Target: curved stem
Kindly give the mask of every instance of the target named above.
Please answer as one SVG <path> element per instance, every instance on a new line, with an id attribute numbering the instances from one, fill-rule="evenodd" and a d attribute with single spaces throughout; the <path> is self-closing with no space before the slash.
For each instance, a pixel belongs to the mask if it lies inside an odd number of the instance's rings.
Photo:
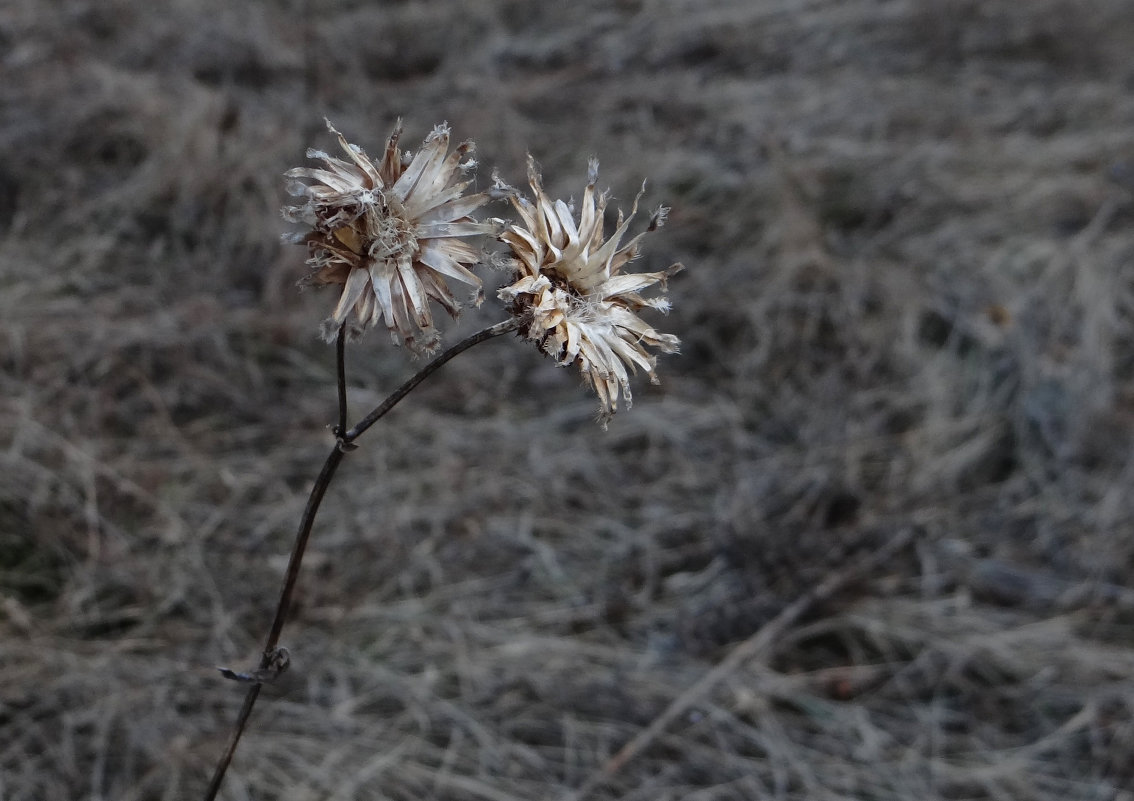
<path id="1" fill-rule="evenodd" d="M 289 561 L 280 597 L 258 669 L 262 672 L 270 667 L 274 658 L 305 550 L 319 506 L 335 472 L 344 455 L 340 439 L 327 457 L 313 488 L 303 515 L 298 534 Z M 230 739 L 214 773 L 205 796 L 206 801 L 214 801 L 263 684 L 256 682 L 250 686 Z"/>
<path id="2" fill-rule="evenodd" d="M 524 320 L 517 318 L 511 318 L 479 331 L 451 347 L 436 357 L 420 371 L 407 381 L 357 424 L 343 435 L 342 440 L 349 444 L 363 433 L 389 411 L 419 384 L 448 361 L 473 346 L 487 340 L 520 328 Z"/>
<path id="3" fill-rule="evenodd" d="M 289 560 L 280 596 L 257 671 L 260 675 L 268 675 L 280 651 L 278 644 L 290 605 L 303 557 L 320 504 L 345 453 L 354 448 L 353 441 L 382 417 L 419 384 L 452 358 L 476 344 L 519 328 L 523 321 L 509 319 L 474 334 L 440 354 L 400 387 L 354 427 L 346 431 L 346 393 L 344 345 L 346 333 L 340 328 L 336 343 L 338 403 L 339 420 L 335 430 L 336 444 L 326 458 L 309 496 Z M 249 688 L 228 743 L 218 763 L 205 795 L 205 801 L 214 801 L 262 687 L 261 681 L 256 680 Z"/>

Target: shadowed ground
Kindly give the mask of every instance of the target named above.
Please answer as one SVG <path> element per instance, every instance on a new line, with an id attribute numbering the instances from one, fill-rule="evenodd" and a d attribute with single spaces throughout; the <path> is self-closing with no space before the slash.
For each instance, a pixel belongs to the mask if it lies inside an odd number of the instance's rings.
<path id="1" fill-rule="evenodd" d="M 240 704 L 242 688 L 219 677 L 215 666 L 251 667 L 270 621 L 291 540 L 335 417 L 333 350 L 316 337 L 336 295 L 293 288 L 304 272 L 302 248 L 279 245 L 285 169 L 303 164 L 305 147 L 333 148 L 323 117 L 374 154 L 400 115 L 412 148 L 441 120 L 477 144 L 482 188 L 494 170 L 521 186 L 525 152 L 537 157 L 553 197 L 581 196 L 590 155 L 623 209 L 648 177 L 647 206 L 672 205 L 668 227 L 646 239 L 638 270 L 688 265 L 671 283 L 672 314 L 650 320 L 683 338 L 683 354 L 660 359 L 661 388 L 635 383 L 635 404 L 602 432 L 581 381 L 514 337 L 489 342 L 450 363 L 349 453 L 317 525 L 285 638 L 293 669 L 263 693 L 222 792 L 222 799 L 570 799 L 802 799 L 1122 799 L 1134 784 L 1134 519 L 1134 344 L 1134 9 L 1103 0 L 690 1 L 393 3 L 9 0 L 0 13 L 0 800 L 199 799 Z M 350 402 L 357 418 L 416 368 L 377 331 L 349 348 Z M 448 343 L 504 316 L 494 290 L 506 277 L 483 268 L 488 302 L 443 330 Z"/>

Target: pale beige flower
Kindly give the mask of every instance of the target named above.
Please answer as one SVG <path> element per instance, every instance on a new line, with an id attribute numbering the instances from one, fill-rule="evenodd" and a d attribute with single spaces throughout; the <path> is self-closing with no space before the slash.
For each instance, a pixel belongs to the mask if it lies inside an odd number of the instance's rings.
<path id="1" fill-rule="evenodd" d="M 645 231 L 620 247 L 620 242 L 636 212 L 641 191 L 627 219 L 620 212 L 614 233 L 604 241 L 603 216 L 608 194 L 596 192 L 598 161 L 591 160 L 577 224 L 572 207 L 560 200 L 551 201 L 543 190 L 541 178 L 530 155 L 527 174 L 534 196 L 534 203 L 497 181 L 497 189 L 508 193 L 523 223 L 508 226 L 499 239 L 510 246 L 519 275 L 512 284 L 499 290 L 499 295 L 525 323 L 521 332 L 562 365 L 578 365 L 586 383 L 595 390 L 600 400 L 600 417 L 604 425 L 617 410 L 620 394 L 631 405 L 629 374 L 641 366 L 656 384 L 656 358 L 646 350 L 651 347 L 667 353 L 678 352 L 678 337 L 658 332 L 636 314 L 646 306 L 666 313 L 670 306 L 665 298 L 644 298 L 639 292 L 658 283 L 664 290 L 666 279 L 682 267 L 678 263 L 660 272 L 622 273 L 623 267 L 637 256 L 641 237 L 663 225 L 668 208 L 658 208 Z"/>
<path id="2" fill-rule="evenodd" d="M 413 157 L 399 150 L 400 120 L 388 140 L 382 157 L 376 164 L 360 148 L 350 143 L 327 122 L 348 157 L 347 161 L 317 150 L 307 150 L 308 158 L 322 160 L 326 168 L 294 168 L 285 174 L 292 179 L 308 179 L 312 182 L 290 181 L 289 193 L 306 198 L 305 204 L 284 208 L 285 219 L 310 226 L 311 231 L 290 238 L 308 244 L 312 272 L 302 283 L 317 285 L 337 284 L 343 287 L 338 304 L 323 328 L 324 337 L 332 341 L 343 324 L 353 335 L 384 322 L 396 344 L 402 341 L 416 351 L 429 351 L 437 346 L 440 337 L 434 325 L 429 300 L 437 301 L 455 318 L 461 305 L 446 282 L 450 279 L 473 286 L 477 305 L 481 300 L 481 280 L 467 268 L 480 259 L 480 252 L 462 238 L 499 232 L 497 223 L 476 221 L 470 214 L 490 199 L 486 194 L 463 194 L 470 182 L 463 177 L 476 163 L 464 158 L 474 150 L 471 142 L 462 143 L 450 155 L 448 126 L 437 126 Z"/>

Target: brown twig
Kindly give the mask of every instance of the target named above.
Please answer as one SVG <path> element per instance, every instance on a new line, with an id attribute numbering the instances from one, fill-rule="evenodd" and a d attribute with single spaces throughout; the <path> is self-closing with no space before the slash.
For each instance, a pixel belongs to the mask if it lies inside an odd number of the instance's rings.
<path id="1" fill-rule="evenodd" d="M 334 474 L 345 452 L 338 443 L 328 456 L 311 492 L 292 551 L 275 615 L 257 671 L 267 671 L 276 657 L 280 637 L 303 557 L 317 511 Z M 214 773 L 205 796 L 206 801 L 211 801 L 215 798 L 260 691 L 262 684 L 258 680 L 250 686 L 231 736 Z"/>
<path id="2" fill-rule="evenodd" d="M 338 423 L 334 431 L 336 439 L 342 438 L 346 430 L 348 413 L 346 391 L 345 362 L 345 348 L 346 330 L 345 326 L 340 326 L 336 341 L 336 357 L 338 400 Z"/>
<path id="3" fill-rule="evenodd" d="M 354 448 L 353 442 L 423 381 L 448 361 L 476 344 L 519 328 L 521 320 L 509 319 L 475 333 L 437 356 L 387 398 L 357 425 L 346 432 L 346 416 L 347 412 L 344 345 L 344 331 L 340 329 L 336 344 L 338 407 L 338 423 L 335 429 L 336 444 L 327 457 L 311 491 L 290 556 L 279 600 L 258 668 L 249 675 L 268 676 L 280 657 L 279 639 L 290 607 L 302 560 L 318 509 L 344 454 Z M 249 688 L 228 743 L 218 763 L 205 795 L 205 801 L 214 801 L 259 694 L 262 680 L 254 680 Z"/>
<path id="4" fill-rule="evenodd" d="M 510 318 L 473 334 L 445 351 L 434 359 L 392 394 L 361 421 L 343 435 L 343 440 L 348 444 L 362 434 L 419 384 L 449 360 L 475 345 L 492 338 L 519 329 L 523 323 L 522 318 Z"/>
<path id="5" fill-rule="evenodd" d="M 661 735 L 671 723 L 707 694 L 717 685 L 747 662 L 761 654 L 812 606 L 831 597 L 847 585 L 897 553 L 910 543 L 913 533 L 911 529 L 905 529 L 892 538 L 885 546 L 854 565 L 835 573 L 799 598 L 747 639 L 738 644 L 723 660 L 677 698 L 645 729 L 629 741 L 599 769 L 591 774 L 577 790 L 567 796 L 565 801 L 581 801 L 600 784 L 613 776 Z"/>

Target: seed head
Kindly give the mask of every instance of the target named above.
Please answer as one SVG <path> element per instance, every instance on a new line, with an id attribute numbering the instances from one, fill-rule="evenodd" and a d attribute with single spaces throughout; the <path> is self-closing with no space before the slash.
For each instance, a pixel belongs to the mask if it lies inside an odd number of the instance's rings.
<path id="1" fill-rule="evenodd" d="M 660 207 L 652 216 L 647 230 L 620 247 L 620 242 L 636 212 L 642 192 L 638 194 L 628 218 L 619 213 L 615 231 L 604 241 L 603 213 L 607 204 L 607 193 L 596 193 L 597 161 L 591 160 L 577 224 L 572 207 L 560 200 L 551 201 L 545 193 L 533 159 L 528 157 L 528 178 L 534 197 L 532 202 L 497 180 L 496 191 L 507 194 L 523 223 L 509 225 L 498 238 L 509 245 L 518 275 L 513 283 L 497 293 L 525 323 L 521 332 L 561 365 L 578 365 L 585 382 L 594 389 L 600 400 L 599 416 L 604 426 L 617 410 L 620 394 L 630 407 L 632 400 L 628 373 L 641 366 L 656 384 L 656 358 L 645 349 L 649 346 L 670 354 L 679 351 L 678 337 L 657 332 L 636 314 L 646 306 L 666 313 L 670 303 L 664 298 L 644 298 L 639 292 L 658 283 L 664 290 L 666 278 L 683 268 L 678 263 L 661 272 L 623 274 L 621 269 L 638 255 L 641 237 L 663 225 L 668 208 Z"/>
<path id="2" fill-rule="evenodd" d="M 474 150 L 473 142 L 465 142 L 449 153 L 449 127 L 437 125 L 414 156 L 397 147 L 402 130 L 400 120 L 390 136 L 381 159 L 376 164 L 357 146 L 349 143 L 328 121 L 328 127 L 349 159 L 345 160 L 311 149 L 306 157 L 324 162 L 325 168 L 298 167 L 287 171 L 289 194 L 306 199 L 302 205 L 284 207 L 284 218 L 311 228 L 287 239 L 308 244 L 311 272 L 301 283 L 311 285 L 337 284 L 343 287 L 338 304 L 323 326 L 323 337 L 331 342 L 343 324 L 355 336 L 383 321 L 395 344 L 403 342 L 416 352 L 431 351 L 441 339 L 434 325 L 429 300 L 436 301 L 455 318 L 461 305 L 446 282 L 450 279 L 473 286 L 476 304 L 481 300 L 481 280 L 466 268 L 479 260 L 481 253 L 463 238 L 499 232 L 496 223 L 478 221 L 470 215 L 490 198 L 485 194 L 463 195 L 470 182 L 463 177 L 474 162 L 464 158 Z"/>

